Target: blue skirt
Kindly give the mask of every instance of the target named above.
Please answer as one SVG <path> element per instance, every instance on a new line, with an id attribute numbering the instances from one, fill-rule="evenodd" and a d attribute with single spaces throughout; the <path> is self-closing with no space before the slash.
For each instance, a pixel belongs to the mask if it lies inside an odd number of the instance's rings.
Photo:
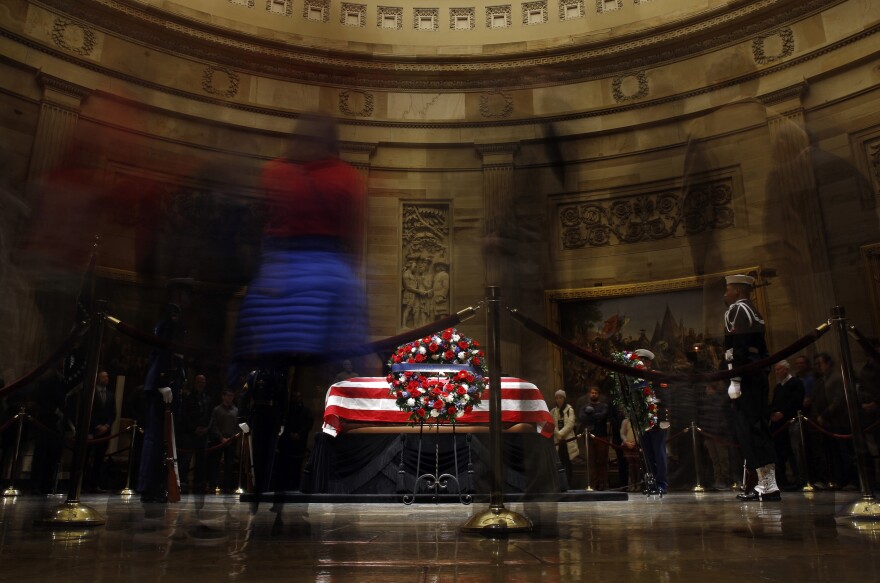
<path id="1" fill-rule="evenodd" d="M 249 286 L 241 307 L 231 355 L 236 360 L 254 360 L 326 354 L 334 359 L 345 358 L 345 352 L 367 343 L 366 305 L 362 283 L 352 268 L 350 256 L 337 250 L 285 244 L 269 244 L 264 249 L 258 274 Z"/>

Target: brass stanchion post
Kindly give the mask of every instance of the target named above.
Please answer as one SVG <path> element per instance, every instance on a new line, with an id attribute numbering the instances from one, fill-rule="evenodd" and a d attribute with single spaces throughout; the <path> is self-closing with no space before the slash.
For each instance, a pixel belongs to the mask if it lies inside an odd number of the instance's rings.
<path id="1" fill-rule="evenodd" d="M 591 471 L 591 464 L 590 443 L 591 437 L 593 437 L 588 428 L 584 431 L 585 437 L 585 474 L 586 484 L 585 491 L 593 491 L 591 484 L 592 480 Z"/>
<path id="2" fill-rule="evenodd" d="M 21 493 L 15 488 L 15 483 L 18 473 L 18 468 L 20 457 L 20 451 L 23 432 L 24 421 L 26 417 L 25 407 L 22 405 L 15 417 L 18 422 L 17 427 L 16 443 L 10 468 L 10 482 L 8 487 L 3 493 L 3 497 L 15 497 Z"/>
<path id="3" fill-rule="evenodd" d="M 235 494 L 241 495 L 245 493 L 245 489 L 243 487 L 243 472 L 244 462 L 245 440 L 247 435 L 243 431 L 240 438 L 241 440 L 239 462 L 238 482 L 238 486 L 236 490 L 235 489 Z"/>
<path id="4" fill-rule="evenodd" d="M 509 533 L 528 531 L 532 525 L 528 518 L 504 507 L 503 498 L 502 418 L 501 401 L 500 312 L 500 289 L 496 286 L 488 286 L 487 291 L 487 347 L 489 355 L 490 417 L 490 443 L 492 476 L 489 508 L 485 511 L 476 513 L 461 527 L 462 531 L 492 535 L 505 535 Z"/>
<path id="5" fill-rule="evenodd" d="M 131 486 L 131 478 L 133 471 L 133 464 L 137 434 L 138 429 L 136 420 L 134 420 L 131 429 L 130 447 L 129 449 L 128 464 L 125 487 L 123 489 L 120 493 L 121 496 L 131 496 L 135 493 Z"/>
<path id="6" fill-rule="evenodd" d="M 53 509 L 42 519 L 34 521 L 39 524 L 61 526 L 96 526 L 105 524 L 104 518 L 94 509 L 80 502 L 81 487 L 87 457 L 88 439 L 88 428 L 90 423 L 92 406 L 96 390 L 96 382 L 101 354 L 107 301 L 97 301 L 95 310 L 91 316 L 88 361 L 87 371 L 83 381 L 83 386 L 80 396 L 78 422 L 76 428 L 76 438 L 67 499 L 64 503 Z"/>
<path id="7" fill-rule="evenodd" d="M 801 460 L 800 458 L 801 467 L 804 468 L 803 475 L 806 482 L 802 489 L 803 492 L 814 492 L 815 488 L 813 487 L 810 469 L 808 461 L 806 440 L 805 435 L 805 418 L 802 411 L 798 410 L 798 426 L 799 438 L 801 446 Z"/>
<path id="8" fill-rule="evenodd" d="M 862 495 L 861 499 L 846 506 L 840 515 L 854 519 L 873 520 L 880 520 L 880 507 L 877 503 L 868 476 L 867 467 L 868 452 L 859 417 L 859 406 L 858 397 L 854 380 L 852 357 L 849 347 L 845 309 L 841 306 L 835 306 L 832 310 L 832 320 L 836 325 L 838 339 L 840 347 L 840 367 L 843 383 L 852 436 L 856 457 Z"/>
<path id="9" fill-rule="evenodd" d="M 695 422 L 692 420 L 690 424 L 690 431 L 692 435 L 692 444 L 694 464 L 696 484 L 693 489 L 693 492 L 698 493 L 706 492 L 701 483 L 699 447 L 697 441 L 697 428 Z"/>

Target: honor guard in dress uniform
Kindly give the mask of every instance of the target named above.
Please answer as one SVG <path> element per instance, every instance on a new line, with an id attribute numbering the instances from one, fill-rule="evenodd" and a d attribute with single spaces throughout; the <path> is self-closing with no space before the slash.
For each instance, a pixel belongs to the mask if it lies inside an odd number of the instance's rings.
<path id="1" fill-rule="evenodd" d="M 643 427 L 640 442 L 644 452 L 645 458 L 654 477 L 657 489 L 662 494 L 668 492 L 668 468 L 666 447 L 667 431 L 670 426 L 669 419 L 669 412 L 666 404 L 668 400 L 666 384 L 660 385 L 652 383 L 655 400 L 657 422 L 653 427 L 647 428 Z M 652 368 L 656 355 L 648 349 L 639 349 L 634 352 L 648 369 Z"/>
<path id="2" fill-rule="evenodd" d="M 243 431 L 250 433 L 254 487 L 254 502 L 251 510 L 256 512 L 261 494 L 269 490 L 278 438 L 283 432 L 288 408 L 288 373 L 279 367 L 268 367 L 252 371 L 248 375 L 241 401 L 241 410 L 245 421 L 242 425 Z"/>
<path id="3" fill-rule="evenodd" d="M 167 481 L 164 438 L 165 404 L 171 404 L 172 409 L 179 408 L 181 392 L 186 380 L 184 357 L 169 346 L 155 347 L 150 355 L 148 372 L 144 385 L 145 402 L 144 433 L 138 483 L 138 488 L 143 502 L 167 502 Z M 154 335 L 170 343 L 180 343 L 184 340 L 185 328 L 182 319 L 182 310 L 188 305 L 193 281 L 187 277 L 169 280 L 167 285 L 168 301 L 161 317 L 154 329 Z"/>
<path id="4" fill-rule="evenodd" d="M 731 378 L 728 393 L 733 402 L 735 413 L 735 430 L 745 461 L 746 468 L 757 472 L 758 482 L 751 490 L 744 484 L 744 491 L 736 497 L 742 500 L 758 500 L 779 501 L 781 497 L 775 476 L 775 451 L 766 416 L 769 390 L 768 377 L 769 371 L 762 369 L 741 376 Z M 724 339 L 725 357 L 728 369 L 734 369 L 765 358 L 769 355 L 765 339 L 765 321 L 750 300 L 750 295 L 756 281 L 753 277 L 745 275 L 726 276 L 724 298 L 728 307 L 724 317 L 725 333 Z"/>

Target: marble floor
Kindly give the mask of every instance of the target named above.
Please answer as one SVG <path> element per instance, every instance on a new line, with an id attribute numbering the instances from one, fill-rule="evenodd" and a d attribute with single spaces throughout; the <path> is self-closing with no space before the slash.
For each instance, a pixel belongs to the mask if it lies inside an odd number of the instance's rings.
<path id="1" fill-rule="evenodd" d="M 279 514 L 264 503 L 252 518 L 248 505 L 231 496 L 185 497 L 180 503 L 167 506 L 128 501 L 117 495 L 84 496 L 82 500 L 103 515 L 107 524 L 85 529 L 36 527 L 33 522 L 63 501 L 62 497 L 5 499 L 0 508 L 0 581 L 113 581 L 245 581 L 426 583 L 431 582 L 667 582 L 880 581 L 880 527 L 836 518 L 842 507 L 859 498 L 856 492 L 825 492 L 810 495 L 787 493 L 781 503 L 738 503 L 731 493 L 673 493 L 657 499 L 632 494 L 627 501 L 508 503 L 507 508 L 525 514 L 539 526 L 534 532 L 495 539 L 460 533 L 460 526 L 485 504 L 323 504 L 287 503 Z"/>

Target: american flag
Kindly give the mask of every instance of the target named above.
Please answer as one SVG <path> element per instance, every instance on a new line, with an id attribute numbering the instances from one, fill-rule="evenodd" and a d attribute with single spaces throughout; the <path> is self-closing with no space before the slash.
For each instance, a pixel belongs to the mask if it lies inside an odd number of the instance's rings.
<path id="1" fill-rule="evenodd" d="M 409 413 L 397 408 L 395 396 L 390 393 L 387 380 L 383 377 L 363 377 L 350 379 L 332 385 L 327 393 L 323 418 L 323 431 L 334 436 L 343 431 L 345 423 L 372 424 L 397 424 L 404 425 L 409 423 Z M 553 436 L 554 424 L 543 396 L 538 388 L 533 384 L 517 378 L 503 377 L 501 383 L 502 423 L 533 423 L 540 434 L 549 439 Z M 489 423 L 489 389 L 483 393 L 481 404 L 457 420 L 457 425 L 477 425 Z"/>

